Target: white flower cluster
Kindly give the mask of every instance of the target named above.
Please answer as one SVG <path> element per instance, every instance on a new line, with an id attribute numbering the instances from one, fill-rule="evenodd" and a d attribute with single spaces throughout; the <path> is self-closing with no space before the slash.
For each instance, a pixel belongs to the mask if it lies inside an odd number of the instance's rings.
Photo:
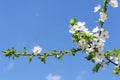
<path id="1" fill-rule="evenodd" d="M 95 27 L 92 31 L 91 33 L 88 29 L 87 27 L 86 29 L 85 22 L 77 22 L 70 28 L 69 32 L 73 34 L 77 31 L 79 32 L 83 32 L 94 36 L 96 37 L 90 42 L 92 43 L 87 42 L 89 41 L 85 39 L 84 38 L 79 40 L 77 43 L 78 47 L 83 50 L 86 51 L 87 55 L 88 54 L 92 52 L 96 51 L 96 56 L 94 58 L 95 61 L 99 63 L 103 62 L 104 58 L 105 58 L 103 50 L 104 50 L 104 44 L 107 38 L 109 38 L 108 31 L 103 28 L 101 28 Z M 98 12 L 99 10 L 100 14 L 99 12 L 100 17 L 99 20 L 100 24 L 104 23 L 105 21 L 106 19 L 107 21 L 108 16 L 106 12 L 102 11 L 101 10 L 101 6 L 99 5 L 95 7 L 94 8 L 94 12 Z M 110 0 L 109 3 L 111 6 L 115 8 L 118 7 L 118 1 L 116 0 Z M 120 63 L 120 58 L 116 58 L 115 61 L 116 59 L 116 63 Z"/>
<path id="2" fill-rule="evenodd" d="M 118 3 L 119 4 L 117 0 L 110 0 L 109 2 L 110 6 L 114 7 L 114 8 L 118 7 Z M 96 12 L 100 11 L 101 7 L 100 5 L 94 7 L 94 12 Z"/>
<path id="3" fill-rule="evenodd" d="M 106 13 L 102 12 L 100 12 L 100 16 L 99 21 L 104 22 L 105 22 L 106 18 L 107 20 L 108 15 Z M 119 4 L 117 0 L 110 0 L 109 2 L 110 6 L 114 7 L 114 8 L 118 7 L 118 3 Z M 94 12 L 96 12 L 100 11 L 101 7 L 100 5 L 94 7 Z"/>
<path id="4" fill-rule="evenodd" d="M 106 13 L 102 12 L 100 12 L 100 16 L 99 21 L 104 22 L 107 18 L 108 15 Z M 96 12 L 100 11 L 101 7 L 100 5 L 94 7 L 94 12 Z"/>
<path id="5" fill-rule="evenodd" d="M 80 39 L 80 41 L 76 44 L 78 44 L 78 48 L 79 48 L 86 51 L 87 55 L 88 54 L 92 52 L 95 51 L 96 48 L 98 50 L 96 51 L 97 53 L 94 59 L 96 62 L 102 62 L 104 59 L 105 58 L 103 53 L 105 40 L 108 38 L 109 38 L 108 31 L 106 31 L 106 30 L 102 28 L 100 29 L 97 27 L 95 27 L 92 31 L 91 33 L 88 29 L 88 28 L 85 27 L 85 22 L 77 22 L 77 24 L 71 27 L 69 31 L 69 32 L 73 34 L 77 31 L 82 32 L 86 32 L 84 33 L 90 34 L 96 37 L 91 41 L 93 43 L 87 43 L 89 42 L 85 39 Z"/>
<path id="6" fill-rule="evenodd" d="M 75 34 L 76 32 L 81 33 L 83 33 L 85 35 L 87 34 L 93 37 L 95 37 L 90 39 L 92 41 L 89 41 L 85 38 L 80 37 L 80 40 L 79 38 L 77 42 L 78 48 L 79 48 L 86 52 L 88 55 L 92 53 L 96 53 L 94 58 L 93 58 L 95 62 L 100 63 L 102 63 L 103 62 L 105 58 L 103 50 L 104 50 L 104 44 L 107 38 L 109 38 L 108 31 L 103 28 L 101 28 L 102 24 L 106 21 L 104 20 L 107 20 L 108 16 L 106 12 L 105 10 L 104 12 L 103 8 L 104 10 L 104 6 L 103 5 L 102 9 L 103 11 L 101 11 L 101 6 L 99 5 L 95 7 L 94 8 L 94 12 L 98 12 L 98 11 L 100 12 L 99 15 L 100 15 L 99 20 L 100 25 L 101 23 L 100 29 L 98 26 L 96 27 L 91 31 L 87 30 L 89 29 L 87 27 L 86 29 L 85 22 L 76 22 L 76 20 L 75 19 L 71 20 L 71 27 L 69 31 L 70 33 Z M 37 56 L 42 50 L 43 49 L 39 46 L 35 46 L 33 50 L 33 54 Z M 119 4 L 117 0 L 109 0 L 110 7 L 111 6 L 115 8 L 118 7 L 118 3 Z M 116 64 L 120 64 L 120 57 L 114 57 L 114 60 Z M 106 65 L 104 64 L 102 65 L 103 69 Z M 110 60 L 113 60 L 113 57 L 111 57 Z"/>
<path id="7" fill-rule="evenodd" d="M 85 22 L 77 22 L 77 24 L 72 26 L 69 31 L 69 32 L 73 34 L 77 31 L 82 31 L 88 33 L 90 32 L 88 30 L 85 26 Z"/>
<path id="8" fill-rule="evenodd" d="M 87 49 L 88 51 L 88 53 L 94 51 L 94 49 L 97 49 L 97 53 L 95 57 L 94 58 L 95 61 L 98 62 L 102 62 L 103 61 L 105 57 L 104 56 L 104 51 L 103 53 L 104 48 L 104 44 L 107 38 L 109 38 L 108 31 L 106 31 L 106 30 L 102 28 L 100 30 L 98 27 L 94 28 L 92 32 L 94 33 L 92 34 L 96 37 L 93 41 L 91 45 L 90 43 L 91 47 Z"/>
<path id="9" fill-rule="evenodd" d="M 96 40 L 95 38 L 96 42 L 94 42 L 92 47 L 95 48 L 97 48 L 98 52 L 95 58 L 93 59 L 97 62 L 102 62 L 103 61 L 105 57 L 104 56 L 103 49 L 104 51 L 104 43 L 107 38 L 109 38 L 108 31 L 104 30 L 106 29 L 101 28 L 100 31 L 100 33 L 93 34 L 96 36 Z M 100 16 L 99 21 L 101 22 L 105 22 L 106 18 L 107 20 L 108 15 L 106 13 L 102 12 L 100 12 Z M 110 0 L 109 3 L 111 6 L 115 8 L 118 7 L 118 1 L 116 0 Z M 94 12 L 96 12 L 100 11 L 101 7 L 99 4 L 98 6 L 94 7 Z M 115 62 L 116 64 L 120 63 L 120 57 L 116 57 L 118 58 L 115 58 Z M 99 28 L 97 27 L 95 28 L 94 28 L 92 32 L 98 32 L 99 30 Z M 91 52 L 90 51 L 90 50 L 93 51 L 93 49 L 91 49 L 87 51 Z"/>

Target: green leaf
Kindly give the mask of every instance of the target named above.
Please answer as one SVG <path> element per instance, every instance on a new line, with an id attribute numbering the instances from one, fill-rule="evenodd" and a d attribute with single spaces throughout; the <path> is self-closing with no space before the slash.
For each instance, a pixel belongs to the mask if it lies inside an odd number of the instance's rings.
<path id="1" fill-rule="evenodd" d="M 70 52 L 67 53 L 71 56 L 75 56 L 75 52 L 68 51 Z"/>
<path id="2" fill-rule="evenodd" d="M 108 0 L 104 0 L 104 4 L 108 4 Z"/>
<path id="3" fill-rule="evenodd" d="M 15 51 L 13 47 L 12 49 L 8 49 L 4 51 L 2 51 L 5 56 L 10 58 L 16 51 L 16 49 Z"/>
<path id="4" fill-rule="evenodd" d="M 114 55 L 116 57 L 120 56 L 120 49 L 116 50 L 117 49 L 113 49 Z"/>
<path id="5" fill-rule="evenodd" d="M 24 47 L 24 54 L 28 54 L 28 51 L 26 47 Z"/>
<path id="6" fill-rule="evenodd" d="M 55 48 L 52 53 L 54 55 L 58 54 L 57 53 L 57 50 Z"/>
<path id="7" fill-rule="evenodd" d="M 64 50 L 63 48 L 60 52 L 61 54 L 65 54 L 66 52 L 65 48 Z"/>
<path id="8" fill-rule="evenodd" d="M 44 56 L 46 55 L 42 56 L 37 57 L 44 63 L 46 63 L 46 56 Z"/>
<path id="9" fill-rule="evenodd" d="M 56 57 L 57 59 L 61 59 L 62 58 L 62 54 L 57 54 Z"/>
<path id="10" fill-rule="evenodd" d="M 98 72 L 98 71 L 101 66 L 101 65 L 102 64 L 98 63 L 93 67 L 92 71 L 94 72 Z"/>
<path id="11" fill-rule="evenodd" d="M 86 57 L 85 58 L 85 59 L 90 60 L 94 60 L 92 59 L 96 56 L 96 52 L 93 52 L 89 53 L 90 54 Z"/>
<path id="12" fill-rule="evenodd" d="M 9 52 L 5 51 L 2 51 L 5 56 L 9 56 L 10 55 Z"/>
<path id="13" fill-rule="evenodd" d="M 33 54 L 32 56 L 28 56 L 26 57 L 30 60 L 28 61 L 31 62 L 33 58 Z"/>
<path id="14" fill-rule="evenodd" d="M 28 50 L 24 47 L 24 52 L 21 53 L 21 55 L 23 55 L 28 54 Z"/>
<path id="15" fill-rule="evenodd" d="M 76 50 L 77 49 L 73 48 L 72 47 L 71 52 L 76 52 Z"/>
<path id="16" fill-rule="evenodd" d="M 44 55 L 47 56 L 49 55 L 49 52 L 45 52 Z"/>
<path id="17" fill-rule="evenodd" d="M 113 74 L 118 75 L 120 74 L 120 67 L 115 67 L 113 70 Z"/>
<path id="18" fill-rule="evenodd" d="M 111 50 L 107 50 L 109 51 L 105 52 L 105 55 L 108 59 L 111 55 L 112 57 L 112 52 L 114 51 Z"/>
<path id="19" fill-rule="evenodd" d="M 73 42 L 74 42 L 78 43 L 80 39 L 84 37 L 84 34 L 81 32 L 77 32 L 77 31 L 73 34 L 72 35 Z"/>
<path id="20" fill-rule="evenodd" d="M 15 57 L 19 57 L 19 53 L 17 52 L 15 52 L 14 55 Z"/>
<path id="21" fill-rule="evenodd" d="M 106 12 L 107 10 L 107 8 L 102 8 L 102 12 Z"/>
<path id="22" fill-rule="evenodd" d="M 70 51 L 67 53 L 70 55 L 72 55 L 72 52 Z"/>

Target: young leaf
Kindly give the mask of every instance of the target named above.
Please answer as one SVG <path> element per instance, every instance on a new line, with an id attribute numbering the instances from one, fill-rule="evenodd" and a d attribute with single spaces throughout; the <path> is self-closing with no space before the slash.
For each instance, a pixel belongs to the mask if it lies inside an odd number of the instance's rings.
<path id="1" fill-rule="evenodd" d="M 54 55 L 58 54 L 57 53 L 57 50 L 55 48 L 52 53 Z"/>
<path id="2" fill-rule="evenodd" d="M 98 63 L 93 67 L 92 71 L 94 72 L 98 72 L 98 71 L 101 66 L 101 65 L 102 64 Z"/>
<path id="3" fill-rule="evenodd" d="M 67 53 L 71 56 L 75 56 L 75 53 L 70 51 Z"/>
<path id="4" fill-rule="evenodd" d="M 63 48 L 60 53 L 63 54 L 67 53 L 66 52 L 65 48 L 64 50 Z"/>
<path id="5" fill-rule="evenodd" d="M 89 54 L 86 58 L 85 56 L 85 59 L 90 60 L 94 59 L 92 58 L 96 56 L 96 53 L 94 52 L 92 52 L 90 53 Z"/>
<path id="6" fill-rule="evenodd" d="M 117 49 L 113 49 L 114 55 L 116 57 L 120 56 L 120 49 L 116 50 Z"/>
<path id="7" fill-rule="evenodd" d="M 112 57 L 112 50 L 107 50 L 109 51 L 105 52 L 105 55 L 108 59 L 111 55 Z"/>
<path id="8" fill-rule="evenodd" d="M 120 74 L 120 67 L 115 67 L 113 70 L 113 74 L 117 75 Z"/>
<path id="9" fill-rule="evenodd" d="M 62 54 L 57 54 L 56 57 L 57 59 L 61 59 L 62 58 Z"/>
<path id="10" fill-rule="evenodd" d="M 44 63 L 46 63 L 46 56 L 44 56 L 46 55 L 42 56 L 37 57 Z"/>
<path id="11" fill-rule="evenodd" d="M 33 58 L 33 54 L 32 56 L 28 56 L 26 57 L 30 60 L 28 61 L 31 62 Z"/>

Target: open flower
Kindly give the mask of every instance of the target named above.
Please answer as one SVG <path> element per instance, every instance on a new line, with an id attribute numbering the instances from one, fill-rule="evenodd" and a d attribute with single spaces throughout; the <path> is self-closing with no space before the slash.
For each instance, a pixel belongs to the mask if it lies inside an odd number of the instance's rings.
<path id="1" fill-rule="evenodd" d="M 97 43 L 96 47 L 98 50 L 100 52 L 104 50 L 104 43 L 102 42 L 98 42 L 100 43 Z"/>
<path id="2" fill-rule="evenodd" d="M 73 34 L 78 30 L 78 26 L 76 25 L 75 25 L 71 27 L 69 31 L 69 32 Z"/>
<path id="3" fill-rule="evenodd" d="M 85 39 L 81 39 L 78 44 L 78 47 L 84 50 L 86 48 L 87 48 L 88 45 L 86 40 Z"/>
<path id="4" fill-rule="evenodd" d="M 107 65 L 108 64 L 102 64 L 101 66 L 102 70 L 106 70 L 105 69 Z"/>
<path id="5" fill-rule="evenodd" d="M 91 31 L 94 33 L 99 31 L 98 25 L 97 27 L 96 27 Z"/>
<path id="6" fill-rule="evenodd" d="M 99 5 L 94 7 L 94 12 L 98 12 L 100 10 L 101 6 Z"/>
<path id="7" fill-rule="evenodd" d="M 89 53 L 94 51 L 95 50 L 91 47 L 92 48 L 86 48 L 86 53 L 89 54 Z"/>
<path id="8" fill-rule="evenodd" d="M 101 32 L 100 38 L 103 40 L 106 40 L 108 38 L 109 38 L 108 30 L 107 32 L 104 28 Z"/>
<path id="9" fill-rule="evenodd" d="M 85 24 L 85 22 L 78 22 L 77 25 L 78 27 L 77 28 L 78 30 L 82 30 L 86 29 Z"/>
<path id="10" fill-rule="evenodd" d="M 100 12 L 100 16 L 99 21 L 104 22 L 107 18 L 108 15 L 106 13 Z"/>
<path id="11" fill-rule="evenodd" d="M 101 52 L 99 54 L 98 52 L 94 58 L 95 62 L 99 63 L 103 62 L 103 61 L 105 58 L 104 54 Z"/>
<path id="12" fill-rule="evenodd" d="M 73 34 L 77 31 L 81 31 L 84 32 L 89 33 L 88 29 L 85 27 L 85 22 L 77 22 L 77 24 L 72 26 L 69 31 L 69 32 Z"/>
<path id="13" fill-rule="evenodd" d="M 109 4 L 113 7 L 115 8 L 118 7 L 118 1 L 116 0 L 110 0 Z"/>
<path id="14" fill-rule="evenodd" d="M 35 46 L 33 50 L 33 52 L 35 55 L 39 54 L 42 50 L 43 49 L 39 46 Z"/>

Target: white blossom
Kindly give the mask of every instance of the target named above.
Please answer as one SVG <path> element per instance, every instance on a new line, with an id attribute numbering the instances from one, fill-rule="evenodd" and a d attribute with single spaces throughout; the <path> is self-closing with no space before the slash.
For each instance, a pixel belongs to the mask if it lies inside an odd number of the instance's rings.
<path id="1" fill-rule="evenodd" d="M 100 16 L 99 21 L 104 22 L 107 18 L 107 14 L 102 12 L 100 12 Z"/>
<path id="2" fill-rule="evenodd" d="M 106 42 L 104 38 L 103 40 L 99 35 L 96 34 L 95 38 L 96 37 L 94 40 L 96 41 L 103 42 L 103 43 Z"/>
<path id="3" fill-rule="evenodd" d="M 104 50 L 104 43 L 102 42 L 98 42 L 100 43 L 97 43 L 96 47 L 98 50 L 100 52 Z"/>
<path id="4" fill-rule="evenodd" d="M 99 5 L 94 7 L 94 12 L 98 12 L 100 10 L 101 6 Z"/>
<path id="5" fill-rule="evenodd" d="M 78 43 L 78 47 L 84 50 L 84 49 L 88 47 L 87 41 L 84 39 L 80 40 Z"/>
<path id="6" fill-rule="evenodd" d="M 95 33 L 97 34 L 92 34 L 97 38 L 92 39 L 95 41 L 99 40 L 99 33 Z"/>
<path id="7" fill-rule="evenodd" d="M 101 33 L 99 33 L 101 34 L 97 33 L 93 35 L 97 38 L 94 38 L 95 41 L 98 41 L 99 39 L 99 42 L 105 42 L 106 39 L 109 38 L 108 30 L 107 32 L 106 30 L 102 28 L 100 29 Z"/>
<path id="8" fill-rule="evenodd" d="M 86 29 L 85 24 L 85 22 L 78 22 L 77 25 L 77 30 L 82 30 Z"/>
<path id="9" fill-rule="evenodd" d="M 84 32 L 89 33 L 88 28 L 85 27 L 85 22 L 79 22 L 77 23 L 78 29 L 76 29 Z"/>
<path id="10" fill-rule="evenodd" d="M 73 34 L 77 31 L 81 31 L 84 32 L 89 33 L 88 28 L 85 27 L 85 22 L 77 22 L 77 24 L 71 27 L 69 31 L 69 32 Z"/>
<path id="11" fill-rule="evenodd" d="M 109 4 L 113 7 L 115 8 L 118 7 L 118 1 L 116 0 L 110 0 Z"/>
<path id="12" fill-rule="evenodd" d="M 91 46 L 90 48 L 86 48 L 86 50 L 87 52 L 86 51 L 87 54 L 94 51 L 94 50 Z"/>
<path id="13" fill-rule="evenodd" d="M 118 64 L 120 63 L 120 56 L 116 57 L 115 58 L 115 63 Z"/>
<path id="14" fill-rule="evenodd" d="M 94 33 L 99 31 L 98 25 L 97 27 L 96 27 L 91 31 Z"/>
<path id="15" fill-rule="evenodd" d="M 75 25 L 71 27 L 69 31 L 69 32 L 73 34 L 78 30 L 78 26 L 76 25 Z"/>
<path id="16" fill-rule="evenodd" d="M 94 58 L 95 62 L 99 63 L 103 62 L 103 61 L 105 58 L 104 54 L 101 52 L 99 54 L 98 52 Z"/>
<path id="17" fill-rule="evenodd" d="M 104 30 L 102 30 L 100 36 L 100 38 L 103 40 L 107 40 L 105 39 L 109 38 L 109 36 L 108 31 Z"/>
<path id="18" fill-rule="evenodd" d="M 105 69 L 107 65 L 106 64 L 102 64 L 101 66 L 103 71 L 104 69 L 105 71 Z"/>
<path id="19" fill-rule="evenodd" d="M 35 46 L 33 50 L 33 52 L 35 55 L 39 54 L 42 50 L 43 49 L 39 46 Z"/>
<path id="20" fill-rule="evenodd" d="M 84 28 L 83 31 L 83 32 L 88 33 L 90 33 L 90 31 L 88 31 L 88 28 Z"/>

